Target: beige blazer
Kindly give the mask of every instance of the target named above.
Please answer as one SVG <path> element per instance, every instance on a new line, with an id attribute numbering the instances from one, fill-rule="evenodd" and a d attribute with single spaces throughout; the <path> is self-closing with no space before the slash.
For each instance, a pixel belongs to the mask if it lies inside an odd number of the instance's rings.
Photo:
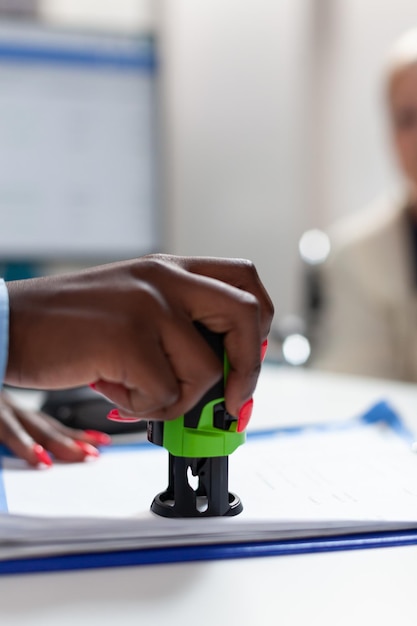
<path id="1" fill-rule="evenodd" d="M 376 204 L 360 214 L 340 222 L 331 232 L 332 251 L 323 269 L 324 308 L 317 336 L 317 344 L 312 356 L 312 364 L 317 368 L 370 376 L 417 382 L 417 294 L 411 258 L 411 241 L 405 218 L 405 201 Z"/>

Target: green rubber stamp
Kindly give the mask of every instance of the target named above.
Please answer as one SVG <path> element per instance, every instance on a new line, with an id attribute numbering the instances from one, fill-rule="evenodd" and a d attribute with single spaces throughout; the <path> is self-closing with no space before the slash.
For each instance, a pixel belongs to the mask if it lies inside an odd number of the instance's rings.
<path id="1" fill-rule="evenodd" d="M 237 418 L 230 415 L 225 408 L 224 390 L 229 368 L 227 357 L 224 349 L 222 335 L 211 332 L 200 324 L 196 323 L 197 328 L 224 364 L 224 376 L 201 399 L 191 410 L 174 420 L 168 422 L 148 421 L 148 440 L 167 449 L 169 453 L 168 488 L 154 498 L 150 508 L 154 513 L 166 517 L 234 516 L 244 510 L 240 498 L 228 490 L 228 458 L 245 440 L 245 432 L 237 433 Z"/>

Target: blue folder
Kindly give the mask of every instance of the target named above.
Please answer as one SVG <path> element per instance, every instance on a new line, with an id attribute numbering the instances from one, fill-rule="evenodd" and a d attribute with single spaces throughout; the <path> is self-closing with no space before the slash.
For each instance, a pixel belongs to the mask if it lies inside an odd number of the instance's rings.
<path id="1" fill-rule="evenodd" d="M 166 564 L 170 563 L 288 555 L 403 546 L 417 544 L 417 528 L 398 531 L 393 531 L 347 534 L 332 536 L 273 541 L 242 543 L 228 543 L 191 546 L 85 553 L 42 557 L 11 559 L 0 561 L 0 574 L 12 574 L 63 571 L 158 564 Z M 385 424 L 408 443 L 414 441 L 413 433 L 407 428 L 393 408 L 387 402 L 380 402 L 360 417 L 340 423 L 327 423 L 275 429 L 249 433 L 248 437 L 253 438 L 270 434 L 296 435 L 307 430 L 324 430 L 347 429 L 379 423 Z M 0 470 L 0 484 L 2 483 Z"/>

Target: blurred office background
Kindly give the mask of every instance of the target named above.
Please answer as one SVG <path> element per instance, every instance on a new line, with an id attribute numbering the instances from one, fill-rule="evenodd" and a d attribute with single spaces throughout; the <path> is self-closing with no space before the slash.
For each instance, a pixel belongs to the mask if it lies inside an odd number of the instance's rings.
<path id="1" fill-rule="evenodd" d="M 380 79 L 384 56 L 390 43 L 406 29 L 417 25 L 417 4 L 412 0 L 244 0 L 1 0 L 0 9 L 0 261 L 10 276 L 125 258 L 157 250 L 179 254 L 249 257 L 254 261 L 276 305 L 275 335 L 303 334 L 306 265 L 301 256 L 314 260 L 326 251 L 326 241 L 316 231 L 326 229 L 336 218 L 357 210 L 397 183 L 386 131 Z M 308 348 L 298 345 L 298 351 L 308 356 Z"/>

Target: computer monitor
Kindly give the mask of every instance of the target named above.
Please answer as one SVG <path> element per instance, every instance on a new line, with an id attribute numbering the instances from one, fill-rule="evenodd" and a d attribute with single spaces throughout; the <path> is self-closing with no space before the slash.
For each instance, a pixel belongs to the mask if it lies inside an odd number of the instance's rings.
<path id="1" fill-rule="evenodd" d="M 158 227 L 155 202 L 155 81 L 156 75 L 155 46 L 152 37 L 119 35 L 63 30 L 36 23 L 0 22 L 0 260 L 30 259 L 34 261 L 126 258 L 155 250 L 158 245 Z"/>

